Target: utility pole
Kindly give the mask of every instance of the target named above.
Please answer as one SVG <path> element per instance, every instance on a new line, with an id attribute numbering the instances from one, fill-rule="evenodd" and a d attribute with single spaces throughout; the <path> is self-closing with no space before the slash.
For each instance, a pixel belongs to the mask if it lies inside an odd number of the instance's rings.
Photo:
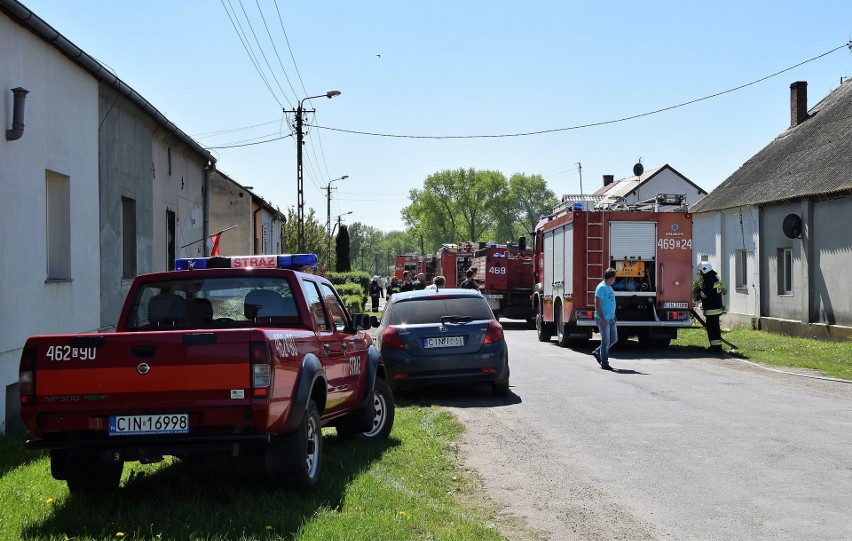
<path id="1" fill-rule="evenodd" d="M 297 151 L 297 247 L 297 253 L 304 253 L 305 242 L 304 237 L 304 195 L 303 172 L 303 112 L 302 101 L 299 101 L 298 107 L 296 113 L 296 129 Z"/>
<path id="2" fill-rule="evenodd" d="M 300 100 L 296 110 L 285 110 L 285 112 L 296 114 L 295 124 L 297 148 L 297 216 L 298 220 L 297 235 L 298 253 L 304 253 L 305 249 L 304 226 L 304 191 L 303 168 L 303 147 L 304 143 L 303 122 L 303 115 L 304 111 L 303 106 L 304 101 L 316 98 L 325 97 L 330 99 L 341 94 L 340 91 L 332 90 L 321 95 L 306 97 Z"/>
<path id="3" fill-rule="evenodd" d="M 331 197 L 331 185 L 334 181 L 347 179 L 349 175 L 345 175 L 339 178 L 331 180 L 326 187 L 327 193 L 327 266 L 330 267 L 331 261 L 331 221 L 330 217 L 331 203 L 330 205 Z"/>

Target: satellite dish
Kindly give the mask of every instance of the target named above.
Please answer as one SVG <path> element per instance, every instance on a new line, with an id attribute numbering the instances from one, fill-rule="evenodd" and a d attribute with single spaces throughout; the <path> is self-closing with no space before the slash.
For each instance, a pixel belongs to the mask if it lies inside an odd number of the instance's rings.
<path id="1" fill-rule="evenodd" d="M 795 214 L 789 214 L 784 218 L 782 226 L 783 231 L 786 237 L 793 239 L 800 238 L 802 227 L 802 222 L 800 217 Z"/>
<path id="2" fill-rule="evenodd" d="M 641 176 L 644 171 L 644 166 L 639 162 L 635 164 L 633 168 L 633 172 L 636 177 Z"/>

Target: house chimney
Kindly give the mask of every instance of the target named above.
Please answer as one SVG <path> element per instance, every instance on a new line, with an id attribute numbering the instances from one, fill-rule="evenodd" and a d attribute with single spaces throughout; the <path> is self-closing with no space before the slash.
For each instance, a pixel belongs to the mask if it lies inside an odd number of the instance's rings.
<path id="1" fill-rule="evenodd" d="M 604 187 L 608 186 L 614 182 L 614 175 L 603 175 L 603 185 Z"/>
<path id="2" fill-rule="evenodd" d="M 791 127 L 795 127 L 804 121 L 808 117 L 807 108 L 807 82 L 803 81 L 793 82 L 790 87 Z"/>

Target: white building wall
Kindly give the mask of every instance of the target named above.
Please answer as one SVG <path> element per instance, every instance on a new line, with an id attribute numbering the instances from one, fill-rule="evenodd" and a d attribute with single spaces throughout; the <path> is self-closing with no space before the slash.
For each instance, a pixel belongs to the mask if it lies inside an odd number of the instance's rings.
<path id="1" fill-rule="evenodd" d="M 0 137 L 0 244 L 0 397 L 0 432 L 5 431 L 8 422 L 17 423 L 17 383 L 20 354 L 27 337 L 36 334 L 80 332 L 97 330 L 99 323 L 100 288 L 98 194 L 98 84 L 90 75 L 31 33 L 0 14 L 0 114 L 3 135 L 12 125 L 12 87 L 27 88 L 24 136 L 13 142 Z M 71 280 L 46 282 L 46 171 L 68 176 L 70 188 L 70 262 Z"/>
<path id="2" fill-rule="evenodd" d="M 662 193 L 677 194 L 686 194 L 687 203 L 691 205 L 695 204 L 704 194 L 671 170 L 666 168 L 649 180 L 638 189 L 636 196 L 627 197 L 630 202 L 639 201 L 643 201 L 651 199 Z"/>
<path id="3" fill-rule="evenodd" d="M 760 293 L 759 266 L 759 209 L 755 207 L 744 207 L 739 209 L 726 209 L 722 214 L 721 254 L 722 272 L 719 276 L 727 288 L 726 304 L 727 312 L 724 320 L 728 326 L 749 326 L 753 318 L 759 317 L 760 313 L 759 297 Z M 743 250 L 746 260 L 745 287 L 737 287 L 737 250 Z"/>
<path id="4" fill-rule="evenodd" d="M 721 319 L 725 327 L 752 326 L 752 319 L 760 316 L 759 221 L 759 209 L 752 207 L 744 207 L 740 209 L 727 209 L 722 212 L 712 212 L 698 213 L 693 216 L 693 249 L 695 256 L 693 275 L 697 272 L 697 262 L 708 260 L 727 289 L 727 293 L 723 299 L 727 312 Z M 747 265 L 746 287 L 736 287 L 736 250 L 745 250 Z"/>
<path id="5" fill-rule="evenodd" d="M 176 257 L 199 257 L 203 255 L 203 187 L 204 165 L 196 154 L 189 152 L 184 144 L 171 137 L 155 137 L 152 142 L 152 154 L 154 162 L 153 200 L 152 217 L 153 222 L 152 259 L 152 272 L 168 270 L 168 233 L 166 215 L 167 210 L 175 212 L 176 216 L 175 241 Z"/>

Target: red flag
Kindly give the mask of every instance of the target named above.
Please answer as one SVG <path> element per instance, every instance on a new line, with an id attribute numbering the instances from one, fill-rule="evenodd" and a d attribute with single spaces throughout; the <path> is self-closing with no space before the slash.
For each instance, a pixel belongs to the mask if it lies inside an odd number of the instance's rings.
<path id="1" fill-rule="evenodd" d="M 220 252 L 220 246 L 219 248 L 220 239 L 222 232 L 212 235 L 208 239 L 208 247 L 212 248 L 211 256 L 218 256 Z"/>

